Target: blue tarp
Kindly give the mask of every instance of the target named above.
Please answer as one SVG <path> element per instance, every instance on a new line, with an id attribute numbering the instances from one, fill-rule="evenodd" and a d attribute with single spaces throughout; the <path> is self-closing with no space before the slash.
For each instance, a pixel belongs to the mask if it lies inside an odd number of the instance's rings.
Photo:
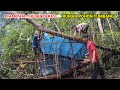
<path id="1" fill-rule="evenodd" d="M 43 40 L 40 41 L 40 47 L 43 54 L 44 52 L 47 58 L 47 60 L 45 62 L 46 65 L 51 65 L 55 63 L 54 56 L 55 53 L 59 54 L 58 55 L 58 59 L 60 68 L 60 72 L 63 73 L 70 70 L 71 68 L 72 61 L 71 58 L 75 58 L 73 59 L 80 61 L 78 60 L 82 60 L 85 56 L 86 52 L 87 54 L 87 49 L 86 44 L 74 41 L 67 39 L 57 36 L 50 36 L 46 33 L 44 33 L 44 37 Z M 55 67 L 51 66 L 47 67 L 45 73 L 44 63 L 42 63 L 44 62 L 40 63 L 40 76 L 44 76 L 46 72 L 46 74 L 46 75 L 55 74 L 56 72 Z M 54 44 L 54 42 L 56 43 L 58 44 Z M 66 57 L 68 58 L 65 58 Z"/>

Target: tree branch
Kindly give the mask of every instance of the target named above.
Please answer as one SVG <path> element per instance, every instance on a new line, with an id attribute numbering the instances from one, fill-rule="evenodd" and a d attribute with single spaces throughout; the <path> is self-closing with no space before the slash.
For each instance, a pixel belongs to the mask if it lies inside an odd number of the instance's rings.
<path id="1" fill-rule="evenodd" d="M 55 19 L 50 19 L 52 23 L 53 21 L 53 23 L 57 29 L 59 33 L 61 33 L 60 28 L 59 30 L 58 26 L 54 20 Z"/>

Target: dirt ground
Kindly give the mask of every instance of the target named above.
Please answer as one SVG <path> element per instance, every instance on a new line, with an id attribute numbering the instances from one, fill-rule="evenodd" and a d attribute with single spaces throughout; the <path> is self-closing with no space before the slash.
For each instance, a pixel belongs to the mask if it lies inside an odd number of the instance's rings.
<path id="1" fill-rule="evenodd" d="M 90 72 L 87 68 L 86 70 L 82 71 L 84 70 L 77 72 L 77 77 L 75 77 L 72 75 L 65 78 L 63 79 L 91 79 Z M 105 70 L 105 78 L 108 79 L 120 79 L 120 71 L 115 72 L 111 72 L 110 74 L 110 72 Z M 99 79 L 101 79 L 99 75 L 98 78 Z"/>

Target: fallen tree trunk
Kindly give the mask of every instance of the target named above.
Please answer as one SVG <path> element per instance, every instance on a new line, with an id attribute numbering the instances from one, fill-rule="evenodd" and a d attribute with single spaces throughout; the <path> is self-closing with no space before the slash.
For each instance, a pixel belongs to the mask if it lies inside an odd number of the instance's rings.
<path id="1" fill-rule="evenodd" d="M 65 35 L 55 31 L 43 28 L 40 24 L 32 19 L 26 19 L 28 22 L 37 27 L 38 27 L 39 30 L 43 32 L 49 33 L 49 34 L 62 37 L 68 39 L 73 40 L 84 43 L 84 41 L 82 39 L 68 36 L 69 35 Z"/>
<path id="2" fill-rule="evenodd" d="M 43 28 L 43 26 L 39 24 L 39 23 L 32 19 L 25 18 L 21 18 L 24 19 L 28 22 L 32 24 L 33 26 L 37 27 L 40 31 L 48 33 L 52 35 L 54 35 L 62 37 L 68 39 L 73 40 L 84 43 L 84 41 L 82 39 L 68 36 L 66 35 L 64 35 L 58 32 L 51 30 Z M 11 14 L 9 13 L 14 14 L 20 14 L 20 13 L 13 11 L 7 11 L 4 13 Z"/>
<path id="3" fill-rule="evenodd" d="M 50 34 L 62 37 L 67 39 L 74 40 L 80 42 L 85 43 L 82 39 L 68 36 L 66 35 L 60 34 L 62 33 L 55 32 L 55 31 L 43 28 L 40 24 L 35 21 L 31 19 L 27 19 L 27 21 L 35 26 L 37 26 L 39 30 Z M 120 55 L 120 51 L 114 50 L 116 49 L 106 48 L 102 46 L 96 45 L 97 48 L 108 51 L 113 52 L 116 54 Z"/>
<path id="4" fill-rule="evenodd" d="M 60 36 L 61 37 L 72 40 L 79 42 L 85 43 L 82 39 L 69 36 L 65 35 L 55 31 L 43 28 L 42 25 L 39 24 L 39 23 L 32 19 L 25 18 L 23 19 L 28 20 L 26 21 L 32 24 L 32 25 L 37 27 L 40 31 L 48 33 L 52 35 Z M 104 48 L 106 47 L 96 45 L 96 47 L 103 50 L 112 52 L 118 55 L 120 55 L 120 51 L 118 51 L 114 49 L 108 48 Z M 13 11 L 6 11 L 6 13 L 11 14 L 20 14 L 20 13 Z"/>

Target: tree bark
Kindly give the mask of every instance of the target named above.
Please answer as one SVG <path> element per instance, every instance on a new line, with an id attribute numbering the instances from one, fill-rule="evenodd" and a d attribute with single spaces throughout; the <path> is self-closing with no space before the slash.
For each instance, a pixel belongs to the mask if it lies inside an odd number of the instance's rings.
<path id="1" fill-rule="evenodd" d="M 101 20 L 100 18 L 97 18 L 99 30 L 102 35 L 102 38 L 104 36 L 103 29 L 102 25 Z M 100 14 L 100 11 L 96 11 L 96 14 Z"/>

